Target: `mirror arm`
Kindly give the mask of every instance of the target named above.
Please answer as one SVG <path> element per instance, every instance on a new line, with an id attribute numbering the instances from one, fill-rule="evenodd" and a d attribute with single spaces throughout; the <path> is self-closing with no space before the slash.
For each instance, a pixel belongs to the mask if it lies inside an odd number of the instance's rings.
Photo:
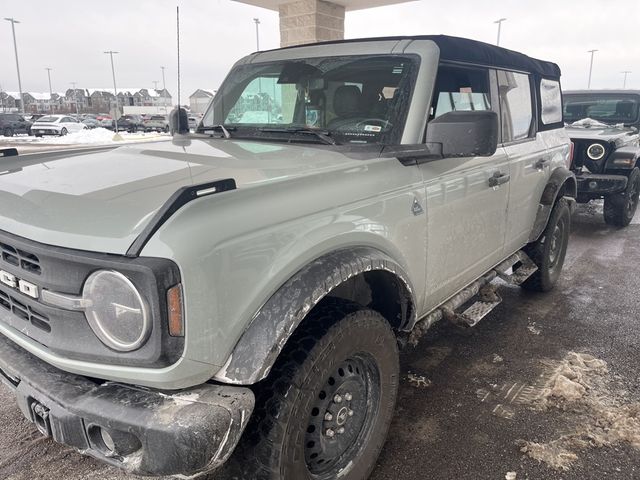
<path id="1" fill-rule="evenodd" d="M 442 152 L 442 143 L 433 143 L 402 145 L 392 145 L 384 146 L 380 154 L 381 158 L 397 158 L 403 165 L 407 165 L 421 163 L 431 160 L 441 159 L 444 158 Z"/>

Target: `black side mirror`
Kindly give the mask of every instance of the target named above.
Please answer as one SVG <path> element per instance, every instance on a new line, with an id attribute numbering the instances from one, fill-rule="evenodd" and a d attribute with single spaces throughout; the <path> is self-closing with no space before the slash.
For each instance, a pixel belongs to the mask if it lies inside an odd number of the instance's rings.
<path id="1" fill-rule="evenodd" d="M 179 107 L 174 108 L 169 115 L 170 130 L 172 135 L 179 134 L 185 134 L 189 133 L 188 116 L 186 109 Z"/>
<path id="2" fill-rule="evenodd" d="M 458 157 L 491 156 L 496 152 L 498 143 L 499 122 L 497 113 L 492 111 L 453 111 L 442 115 L 428 123 L 426 140 L 427 144 L 433 143 L 442 145 L 442 157 Z"/>

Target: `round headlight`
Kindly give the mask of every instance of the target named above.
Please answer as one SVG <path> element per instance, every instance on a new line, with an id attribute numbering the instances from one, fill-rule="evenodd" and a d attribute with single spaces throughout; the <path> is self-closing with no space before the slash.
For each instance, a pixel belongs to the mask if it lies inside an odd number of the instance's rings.
<path id="1" fill-rule="evenodd" d="M 587 155 L 590 159 L 594 160 L 598 160 L 602 159 L 605 154 L 606 151 L 604 146 L 598 143 L 595 143 L 590 145 L 587 149 Z"/>
<path id="2" fill-rule="evenodd" d="M 89 324 L 94 332 L 103 343 L 114 350 L 123 351 L 131 351 L 140 347 L 147 339 L 151 329 L 151 325 L 148 308 L 143 298 L 131 281 L 122 274 L 114 271 L 101 270 L 91 274 L 84 284 L 82 296 L 86 303 L 85 314 Z"/>

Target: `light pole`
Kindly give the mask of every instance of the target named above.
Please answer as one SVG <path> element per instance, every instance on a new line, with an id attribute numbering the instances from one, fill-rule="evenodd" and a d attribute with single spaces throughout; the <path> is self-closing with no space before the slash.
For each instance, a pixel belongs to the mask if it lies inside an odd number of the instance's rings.
<path id="1" fill-rule="evenodd" d="M 253 18 L 254 24 L 255 22 L 256 32 L 256 50 L 258 51 L 260 50 L 259 39 L 259 28 L 260 22 L 259 18 Z"/>
<path id="2" fill-rule="evenodd" d="M 15 23 L 21 23 L 13 18 L 7 18 L 3 18 L 11 23 L 13 39 L 16 64 L 19 91 L 20 101 L 20 112 L 23 113 L 25 112 L 24 107 L 23 96 L 21 84 L 21 81 L 19 65 L 17 47 L 15 31 Z"/>
<path id="3" fill-rule="evenodd" d="M 78 103 L 77 95 L 76 82 L 70 82 L 71 86 L 72 84 L 74 95 L 74 99 L 76 110 L 76 116 L 79 116 Z"/>
<path id="4" fill-rule="evenodd" d="M 502 22 L 506 21 L 508 19 L 506 18 L 501 18 L 493 22 L 498 25 L 497 35 L 497 39 L 496 44 L 498 46 L 500 45 L 501 27 Z"/>
<path id="5" fill-rule="evenodd" d="M 116 114 L 119 108 L 118 106 L 118 102 L 116 82 L 115 72 L 113 59 L 113 55 L 120 53 L 116 51 L 105 51 L 104 53 L 110 55 L 113 83 L 114 91 L 116 107 Z M 116 117 L 114 120 L 115 128 L 115 132 L 117 136 L 118 133 L 118 122 Z M 116 116 L 117 118 L 117 115 L 113 115 Z"/>
<path id="6" fill-rule="evenodd" d="M 160 82 L 156 81 L 152 81 L 152 82 L 154 85 L 154 90 L 156 90 L 157 92 L 158 87 L 158 83 Z"/>
<path id="7" fill-rule="evenodd" d="M 592 71 L 593 70 L 594 54 L 598 51 L 597 49 L 593 49 L 586 52 L 591 54 L 588 81 L 588 89 L 592 88 L 591 87 Z"/>
<path id="8" fill-rule="evenodd" d="M 632 73 L 632 71 L 624 71 L 620 72 L 624 75 L 623 85 L 623 89 L 627 88 L 626 87 L 627 79 L 628 74 Z"/>
<path id="9" fill-rule="evenodd" d="M 51 73 L 52 68 L 48 67 L 45 67 L 45 70 L 47 70 L 50 96 L 50 111 L 53 115 L 54 111 L 53 106 L 52 89 L 51 80 L 51 76 L 50 71 Z"/>
<path id="10" fill-rule="evenodd" d="M 165 67 L 163 66 L 161 66 L 162 75 L 163 89 L 163 102 L 165 109 L 165 114 L 166 112 L 166 99 L 167 101 L 166 94 L 166 90 L 165 71 Z"/>

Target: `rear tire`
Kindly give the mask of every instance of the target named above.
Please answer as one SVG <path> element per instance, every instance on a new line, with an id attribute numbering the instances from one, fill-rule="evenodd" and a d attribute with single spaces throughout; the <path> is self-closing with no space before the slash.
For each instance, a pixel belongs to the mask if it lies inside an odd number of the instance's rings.
<path id="1" fill-rule="evenodd" d="M 539 267 L 537 271 L 521 284 L 522 289 L 531 291 L 546 292 L 551 290 L 555 285 L 560 275 L 565 258 L 570 231 L 571 212 L 568 202 L 562 197 L 556 202 L 544 231 L 538 240 L 528 245 L 524 249 L 534 263 Z"/>
<path id="2" fill-rule="evenodd" d="M 12 137 L 14 136 L 14 132 L 12 128 L 8 127 L 3 130 L 3 135 L 6 137 Z"/>
<path id="3" fill-rule="evenodd" d="M 288 342 L 268 378 L 256 386 L 256 410 L 233 457 L 224 469 L 240 478 L 263 480 L 326 480 L 338 478 L 342 480 L 360 480 L 368 478 L 375 466 L 393 416 L 399 380 L 399 359 L 396 338 L 387 321 L 379 313 L 348 302 L 329 301 L 317 308 Z"/>
<path id="4" fill-rule="evenodd" d="M 625 227 L 629 225 L 635 214 L 638 206 L 640 194 L 640 170 L 636 167 L 631 172 L 628 178 L 627 186 L 623 192 L 615 194 L 605 197 L 604 204 L 604 219 L 607 224 L 618 227 Z"/>

